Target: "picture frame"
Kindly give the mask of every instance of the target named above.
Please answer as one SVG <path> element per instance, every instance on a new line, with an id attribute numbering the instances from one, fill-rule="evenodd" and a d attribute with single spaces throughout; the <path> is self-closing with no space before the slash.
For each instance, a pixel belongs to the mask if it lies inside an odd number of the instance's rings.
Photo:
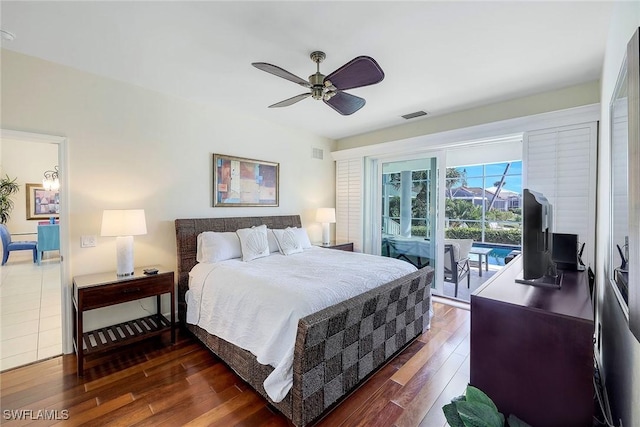
<path id="1" fill-rule="evenodd" d="M 59 190 L 47 190 L 40 184 L 34 184 L 26 183 L 26 220 L 39 220 L 48 219 L 52 217 L 59 218 L 60 201 L 59 196 Z"/>
<path id="2" fill-rule="evenodd" d="M 213 207 L 248 207 L 252 206 L 275 207 L 279 206 L 279 163 L 232 156 L 220 154 L 213 154 Z"/>

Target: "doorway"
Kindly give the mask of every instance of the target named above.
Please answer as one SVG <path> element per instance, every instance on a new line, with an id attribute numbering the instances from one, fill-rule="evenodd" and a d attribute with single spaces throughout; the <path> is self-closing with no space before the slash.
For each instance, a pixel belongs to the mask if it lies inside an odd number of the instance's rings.
<path id="1" fill-rule="evenodd" d="M 64 159 L 61 138 L 3 130 L 0 142 L 0 167 L 2 174 L 16 179 L 19 189 L 11 198 L 13 207 L 5 224 L 11 235 L 12 241 L 22 241 L 37 242 L 49 235 L 49 240 L 37 249 L 46 248 L 51 250 L 38 251 L 35 262 L 32 251 L 28 250 L 11 251 L 6 263 L 0 267 L 0 297 L 2 308 L 0 316 L 1 334 L 0 367 L 2 371 L 59 355 L 64 352 L 64 331 L 67 324 L 65 317 L 63 277 L 64 278 L 63 251 L 65 232 L 60 233 L 60 214 L 65 212 L 60 199 L 61 189 L 44 189 L 43 179 L 46 171 L 57 172 L 59 181 L 63 180 L 61 164 Z"/>

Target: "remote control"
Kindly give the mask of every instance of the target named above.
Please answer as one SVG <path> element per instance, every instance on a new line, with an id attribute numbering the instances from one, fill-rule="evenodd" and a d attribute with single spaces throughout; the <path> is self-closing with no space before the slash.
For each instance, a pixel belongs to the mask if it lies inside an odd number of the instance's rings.
<path id="1" fill-rule="evenodd" d="M 154 268 L 147 268 L 143 270 L 143 273 L 147 275 L 157 274 L 158 273 L 158 269 Z"/>

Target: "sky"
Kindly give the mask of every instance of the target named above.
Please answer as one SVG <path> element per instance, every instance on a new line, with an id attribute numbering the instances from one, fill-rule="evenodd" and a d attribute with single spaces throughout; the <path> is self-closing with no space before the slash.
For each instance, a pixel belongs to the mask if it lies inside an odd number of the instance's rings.
<path id="1" fill-rule="evenodd" d="M 499 163 L 482 165 L 462 166 L 454 168 L 460 171 L 466 170 L 468 187 L 483 187 L 482 178 L 484 165 L 486 175 L 484 187 L 487 188 L 492 187 L 495 182 L 500 180 L 507 165 L 506 161 L 505 163 Z M 517 193 L 522 194 L 522 161 L 512 162 L 505 180 L 505 185 L 503 188 Z"/>

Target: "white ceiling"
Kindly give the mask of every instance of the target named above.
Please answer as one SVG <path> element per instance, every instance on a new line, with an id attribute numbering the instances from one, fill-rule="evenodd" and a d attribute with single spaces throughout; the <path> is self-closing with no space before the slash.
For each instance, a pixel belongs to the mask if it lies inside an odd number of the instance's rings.
<path id="1" fill-rule="evenodd" d="M 326 2 L 307 1 L 287 2 L 234 2 L 200 1 L 193 2 L 131 1 L 40 2 L 1 1 L 1 28 L 16 34 L 15 41 L 1 43 L 5 48 L 189 100 L 224 107 L 335 139 L 405 123 L 400 115 L 423 109 L 434 116 L 599 79 L 613 2 L 430 1 Z M 305 79 L 316 70 L 308 54 L 319 49 L 328 54 L 320 69 L 326 75 L 358 55 L 374 57 L 387 75 L 380 84 L 348 91 L 367 100 L 367 105 L 351 116 L 341 116 L 325 104 L 309 98 L 289 107 L 268 110 L 267 106 L 306 91 L 300 86 L 251 67 L 252 62 L 269 62 Z"/>

